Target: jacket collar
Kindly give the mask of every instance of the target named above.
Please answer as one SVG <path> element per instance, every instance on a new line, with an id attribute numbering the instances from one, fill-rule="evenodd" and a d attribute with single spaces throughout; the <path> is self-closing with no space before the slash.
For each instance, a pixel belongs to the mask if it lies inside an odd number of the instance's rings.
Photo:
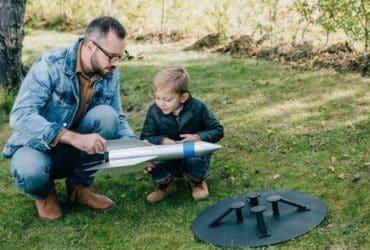
<path id="1" fill-rule="evenodd" d="M 194 115 L 192 111 L 193 111 L 192 107 L 193 101 L 193 99 L 191 95 L 189 93 L 189 98 L 184 104 L 183 108 L 180 113 L 180 117 L 181 117 L 179 125 L 180 126 L 180 130 L 189 120 L 191 120 Z"/>
<path id="2" fill-rule="evenodd" d="M 66 63 L 65 64 L 65 72 L 70 75 L 75 75 L 75 71 L 77 59 L 77 55 L 79 46 L 79 44 L 83 39 L 84 38 L 79 38 L 73 45 L 67 48 L 67 50 L 65 59 Z"/>

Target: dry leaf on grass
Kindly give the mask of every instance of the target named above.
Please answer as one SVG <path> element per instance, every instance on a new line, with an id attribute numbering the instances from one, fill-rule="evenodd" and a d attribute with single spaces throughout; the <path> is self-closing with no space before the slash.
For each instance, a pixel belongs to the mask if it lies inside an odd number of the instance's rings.
<path id="1" fill-rule="evenodd" d="M 330 167 L 329 165 L 329 169 L 331 172 L 335 172 L 335 167 L 331 165 Z"/>
<path id="2" fill-rule="evenodd" d="M 340 174 L 339 173 L 338 178 L 343 180 L 344 178 L 345 180 L 346 176 L 345 174 Z"/>
<path id="3" fill-rule="evenodd" d="M 273 178 L 271 179 L 276 180 L 280 178 L 280 175 L 278 174 L 276 174 L 271 177 Z"/>

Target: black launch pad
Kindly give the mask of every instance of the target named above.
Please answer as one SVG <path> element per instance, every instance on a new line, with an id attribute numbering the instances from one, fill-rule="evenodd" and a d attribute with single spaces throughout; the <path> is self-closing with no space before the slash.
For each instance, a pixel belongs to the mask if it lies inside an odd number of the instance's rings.
<path id="1" fill-rule="evenodd" d="M 192 230 L 196 237 L 201 240 L 218 246 L 229 247 L 255 247 L 275 244 L 295 238 L 306 233 L 318 225 L 324 220 L 327 210 L 325 204 L 319 199 L 311 195 L 302 192 L 277 190 L 273 191 L 256 192 L 250 193 L 222 201 L 206 209 L 193 221 Z"/>

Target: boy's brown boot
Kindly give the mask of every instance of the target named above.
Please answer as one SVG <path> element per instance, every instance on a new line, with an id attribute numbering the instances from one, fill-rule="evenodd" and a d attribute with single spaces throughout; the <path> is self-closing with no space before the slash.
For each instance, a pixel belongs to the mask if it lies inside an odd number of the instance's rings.
<path id="1" fill-rule="evenodd" d="M 176 184 L 173 177 L 171 176 L 159 182 L 157 187 L 155 191 L 149 194 L 146 199 L 148 203 L 156 203 L 161 201 L 167 197 L 169 195 L 173 193 L 177 190 Z"/>
<path id="2" fill-rule="evenodd" d="M 199 201 L 207 199 L 209 197 L 209 193 L 207 184 L 205 179 L 201 179 L 193 177 L 186 173 L 184 174 L 184 178 L 190 180 L 192 191 L 192 196 L 195 200 Z"/>
<path id="3" fill-rule="evenodd" d="M 56 191 L 53 183 L 51 188 L 46 198 L 42 199 L 36 199 L 35 202 L 37 208 L 38 214 L 38 215 L 41 219 L 50 221 L 55 220 L 62 216 L 62 211 L 60 206 L 58 202 Z"/>
<path id="4" fill-rule="evenodd" d="M 199 181 L 201 182 L 191 182 L 192 192 L 192 196 L 195 200 L 199 201 L 207 199 L 209 197 L 209 193 L 206 181 L 204 180 Z"/>
<path id="5" fill-rule="evenodd" d="M 112 200 L 105 196 L 99 194 L 90 186 L 76 185 L 72 185 L 66 182 L 67 186 L 67 190 L 68 200 L 72 202 L 76 202 L 82 204 L 99 211 L 106 211 L 110 210 L 113 206 L 114 204 Z"/>

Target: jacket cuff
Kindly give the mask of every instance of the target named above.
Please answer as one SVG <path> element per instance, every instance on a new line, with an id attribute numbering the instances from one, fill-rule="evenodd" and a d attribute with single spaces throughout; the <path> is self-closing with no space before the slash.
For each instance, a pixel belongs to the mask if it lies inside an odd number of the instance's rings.
<path id="1" fill-rule="evenodd" d="M 200 141 L 207 141 L 207 133 L 205 132 L 200 132 L 196 135 L 199 137 Z"/>
<path id="2" fill-rule="evenodd" d="M 56 136 L 62 131 L 63 127 L 59 125 L 56 123 L 52 123 L 46 130 L 43 136 L 43 139 L 47 145 L 50 145 Z"/>
<path id="3" fill-rule="evenodd" d="M 158 136 L 154 137 L 150 139 L 149 140 L 150 143 L 157 145 L 161 145 L 163 140 L 165 137 L 166 136 Z"/>
<path id="4" fill-rule="evenodd" d="M 62 129 L 52 141 L 49 145 L 50 147 L 54 147 L 58 144 L 60 139 L 68 130 L 64 128 L 62 128 Z"/>

